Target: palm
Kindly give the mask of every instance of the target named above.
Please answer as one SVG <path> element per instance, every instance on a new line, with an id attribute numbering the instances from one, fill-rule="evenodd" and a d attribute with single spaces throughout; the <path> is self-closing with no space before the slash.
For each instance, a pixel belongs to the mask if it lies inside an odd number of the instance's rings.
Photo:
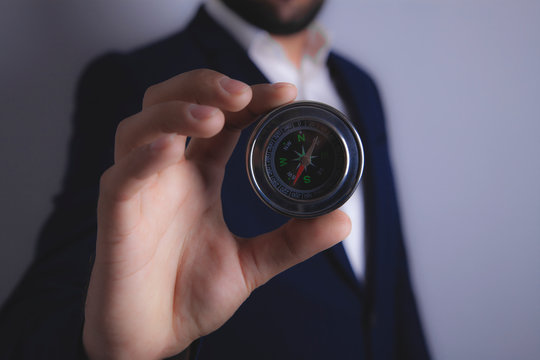
<path id="1" fill-rule="evenodd" d="M 236 239 L 228 230 L 224 222 L 221 211 L 220 192 L 221 174 L 216 174 L 216 180 L 205 183 L 196 165 L 188 161 L 183 161 L 160 174 L 134 197 L 131 206 L 140 212 L 139 222 L 135 226 L 136 231 L 129 234 L 129 240 L 122 243 L 122 249 L 117 249 L 130 262 L 123 262 L 115 271 L 122 283 L 123 293 L 116 292 L 117 297 L 131 299 L 130 303 L 122 302 L 122 309 L 113 309 L 114 313 L 127 312 L 140 314 L 133 324 L 127 324 L 126 329 L 138 329 L 137 336 L 142 340 L 152 338 L 162 346 L 171 347 L 180 342 L 185 345 L 189 344 L 190 334 L 195 333 L 202 335 L 214 330 L 226 320 L 249 294 L 238 256 L 238 244 Z M 144 318 L 146 333 L 141 332 L 137 325 Z M 172 319 L 167 327 L 163 326 L 162 319 Z"/>
<path id="2" fill-rule="evenodd" d="M 164 257 L 157 260 L 166 267 L 169 281 L 162 293 L 172 297 L 169 315 L 175 323 L 171 330 L 177 339 L 186 336 L 181 329 L 189 329 L 203 335 L 215 329 L 226 320 L 249 294 L 239 260 L 237 239 L 231 234 L 223 220 L 220 195 L 222 174 L 215 174 L 214 181 L 208 182 L 203 181 L 202 176 L 195 165 L 188 161 L 171 170 L 171 174 L 164 174 L 163 182 L 169 186 L 163 187 L 167 193 L 157 196 L 166 196 L 176 190 L 178 194 L 167 208 L 168 215 L 154 208 L 156 216 L 165 219 L 161 229 L 153 229 L 165 234 L 160 243 L 167 244 L 162 251 Z M 180 184 L 186 190 L 179 191 L 175 184 Z M 168 259 L 173 252 L 175 261 Z M 182 202 L 189 205 L 181 207 Z"/>

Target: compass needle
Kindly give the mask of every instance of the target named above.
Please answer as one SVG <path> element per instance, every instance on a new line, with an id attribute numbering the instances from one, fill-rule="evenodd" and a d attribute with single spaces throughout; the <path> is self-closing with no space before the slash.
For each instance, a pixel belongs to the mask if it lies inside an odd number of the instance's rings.
<path id="1" fill-rule="evenodd" d="M 300 166 L 297 172 L 296 176 L 294 180 L 293 185 L 294 186 L 302 173 L 304 169 L 304 165 L 300 165 Z"/>

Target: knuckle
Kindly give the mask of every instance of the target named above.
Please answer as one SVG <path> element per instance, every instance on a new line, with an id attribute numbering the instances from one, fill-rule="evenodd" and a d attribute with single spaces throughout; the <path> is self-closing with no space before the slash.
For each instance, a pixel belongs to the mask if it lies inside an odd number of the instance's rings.
<path id="1" fill-rule="evenodd" d="M 153 108 L 154 113 L 153 116 L 162 118 L 163 117 L 176 117 L 185 115 L 188 111 L 188 107 L 190 103 L 179 100 L 172 100 L 162 104 Z"/>
<path id="2" fill-rule="evenodd" d="M 145 91 L 143 97 L 143 107 L 146 107 L 152 104 L 153 100 L 152 100 L 156 91 L 157 85 L 158 84 L 156 84 L 148 87 Z"/>
<path id="3" fill-rule="evenodd" d="M 162 109 L 162 117 L 165 118 L 166 116 L 172 119 L 176 126 L 178 126 L 178 124 L 182 124 L 186 123 L 188 119 L 192 117 L 189 106 L 191 105 L 191 103 L 180 101 L 174 101 L 170 103 L 169 102 L 168 106 Z"/>
<path id="4" fill-rule="evenodd" d="M 206 68 L 198 68 L 200 69 L 191 70 L 185 74 L 191 78 L 192 78 L 200 80 L 206 80 L 216 78 L 223 76 L 222 74 L 216 71 Z"/>
<path id="5" fill-rule="evenodd" d="M 108 186 L 111 181 L 113 169 L 113 166 L 111 166 L 102 173 L 100 177 L 100 186 Z"/>
<path id="6" fill-rule="evenodd" d="M 123 134 L 126 132 L 125 127 L 126 129 L 126 124 L 128 120 L 127 118 L 119 122 L 119 124 L 116 129 L 115 136 L 115 143 L 119 143 L 122 139 L 123 138 Z"/>
<path id="7" fill-rule="evenodd" d="M 193 84 L 198 84 L 198 86 L 193 88 L 197 93 L 195 96 L 198 103 L 208 102 L 212 103 L 216 103 L 226 102 L 228 99 L 222 90 L 220 82 L 226 75 L 210 69 L 198 69 L 192 71 L 189 77 L 188 83 Z"/>
<path id="8" fill-rule="evenodd" d="M 124 153 L 125 150 L 129 148 L 130 138 L 133 137 L 133 125 L 137 122 L 136 120 L 140 113 L 138 113 L 122 120 L 118 124 L 116 128 L 114 141 L 115 155 L 115 161 L 117 156 Z"/>
<path id="9" fill-rule="evenodd" d="M 111 167 L 104 171 L 100 177 L 99 184 L 99 188 L 100 196 L 106 196 L 110 191 L 112 180 L 112 167 Z"/>

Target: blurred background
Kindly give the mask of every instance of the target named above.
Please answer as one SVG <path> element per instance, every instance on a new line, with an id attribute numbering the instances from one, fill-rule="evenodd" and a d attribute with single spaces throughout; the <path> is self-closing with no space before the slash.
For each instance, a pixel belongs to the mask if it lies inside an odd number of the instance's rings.
<path id="1" fill-rule="evenodd" d="M 330 28 L 336 48 L 369 71 L 379 83 L 387 114 L 389 137 L 414 284 L 434 359 L 540 359 L 540 1 L 528 0 L 328 0 L 322 21 Z M 195 0 L 104 0 L 82 1 L 5 0 L 0 3 L 0 165 L 0 303 L 5 300 L 31 260 L 37 235 L 52 207 L 52 197 L 58 192 L 64 169 L 76 81 L 84 66 L 94 57 L 108 50 L 130 50 L 182 28 L 200 2 Z"/>

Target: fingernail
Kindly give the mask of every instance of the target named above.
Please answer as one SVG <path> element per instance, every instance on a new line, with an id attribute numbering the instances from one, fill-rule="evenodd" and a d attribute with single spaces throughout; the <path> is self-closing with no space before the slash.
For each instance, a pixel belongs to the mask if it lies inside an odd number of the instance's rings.
<path id="1" fill-rule="evenodd" d="M 220 84 L 224 90 L 232 94 L 237 94 L 242 92 L 246 90 L 249 86 L 244 83 L 227 77 L 223 77 L 223 78 L 219 80 Z"/>
<path id="2" fill-rule="evenodd" d="M 151 143 L 150 148 L 151 151 L 158 151 L 162 150 L 168 146 L 173 139 L 175 135 L 173 134 L 169 134 L 161 136 L 160 137 Z"/>
<path id="3" fill-rule="evenodd" d="M 208 118 L 212 116 L 217 110 L 215 107 L 207 106 L 206 105 L 190 104 L 188 108 L 188 109 L 190 113 L 193 117 L 194 118 L 198 120 L 203 120 Z"/>

